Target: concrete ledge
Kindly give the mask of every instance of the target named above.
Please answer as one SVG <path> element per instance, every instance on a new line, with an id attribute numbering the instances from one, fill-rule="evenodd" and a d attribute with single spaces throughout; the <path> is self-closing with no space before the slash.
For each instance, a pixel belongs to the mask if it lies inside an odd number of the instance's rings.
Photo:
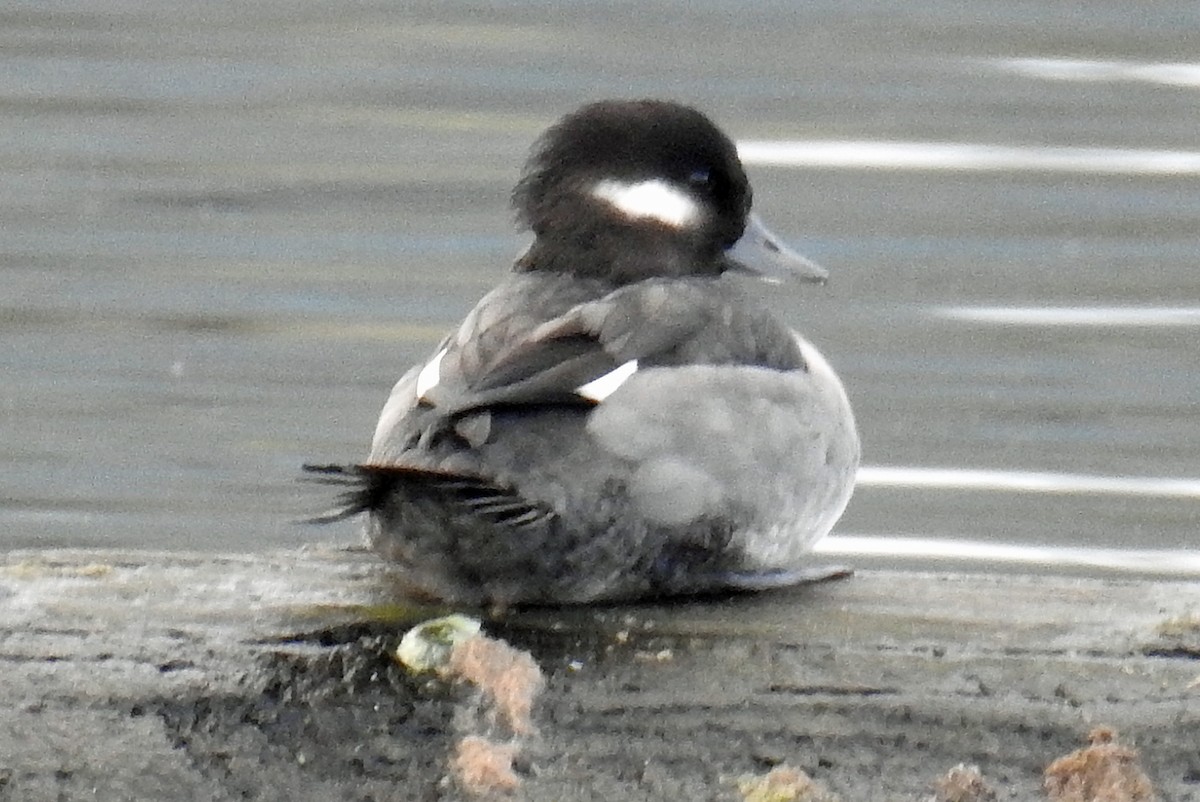
<path id="1" fill-rule="evenodd" d="M 488 632 L 534 654 L 549 681 L 534 713 L 540 735 L 529 743 L 517 768 L 526 776 L 516 798 L 535 800 L 740 799 L 734 778 L 786 763 L 804 770 L 847 800 L 929 798 L 935 778 L 960 762 L 976 763 L 1002 798 L 1041 799 L 1041 771 L 1051 760 L 1078 747 L 1090 727 L 1107 723 L 1140 752 L 1142 764 L 1164 800 L 1200 800 L 1200 583 L 871 571 L 840 582 L 763 595 L 683 604 L 521 611 L 484 625 Z M 388 654 L 410 624 L 444 612 L 397 601 L 387 567 L 366 553 L 314 549 L 302 552 L 238 556 L 89 551 L 29 551 L 0 553 L 0 800 L 65 798 L 210 800 L 453 799 L 461 792 L 443 782 L 448 752 L 461 726 L 465 691 L 403 673 Z"/>

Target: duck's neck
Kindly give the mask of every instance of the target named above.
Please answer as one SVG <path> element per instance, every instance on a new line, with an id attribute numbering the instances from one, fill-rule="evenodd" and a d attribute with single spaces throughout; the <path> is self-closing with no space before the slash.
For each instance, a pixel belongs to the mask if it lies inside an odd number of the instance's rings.
<path id="1" fill-rule="evenodd" d="M 540 234 L 513 266 L 516 272 L 550 272 L 586 278 L 601 279 L 616 285 L 628 284 L 654 277 L 675 278 L 690 276 L 720 275 L 725 267 L 720 257 L 701 254 L 695 244 L 652 232 L 622 236 L 606 235 L 595 232 L 575 231 L 568 234 Z"/>

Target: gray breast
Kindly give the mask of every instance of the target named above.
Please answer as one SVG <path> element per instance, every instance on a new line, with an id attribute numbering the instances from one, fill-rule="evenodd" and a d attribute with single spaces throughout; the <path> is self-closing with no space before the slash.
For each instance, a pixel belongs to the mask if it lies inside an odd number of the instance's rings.
<path id="1" fill-rule="evenodd" d="M 797 337 L 809 369 L 788 371 L 742 366 L 699 366 L 640 369 L 593 411 L 587 427 L 599 447 L 630 462 L 629 496 L 651 522 L 668 526 L 683 526 L 702 517 L 728 518 L 738 523 L 735 547 L 742 551 L 751 567 L 777 567 L 797 564 L 840 516 L 850 497 L 861 451 L 853 415 L 840 380 L 813 346 Z"/>

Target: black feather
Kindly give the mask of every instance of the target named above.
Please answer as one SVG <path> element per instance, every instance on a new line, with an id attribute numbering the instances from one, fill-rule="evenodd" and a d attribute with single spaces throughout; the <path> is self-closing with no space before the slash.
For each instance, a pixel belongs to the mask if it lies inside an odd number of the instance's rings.
<path id="1" fill-rule="evenodd" d="M 550 507 L 527 500 L 513 489 L 485 478 L 467 474 L 396 465 L 326 465 L 304 464 L 303 469 L 309 481 L 346 488 L 337 498 L 335 507 L 326 513 L 307 519 L 306 523 L 331 523 L 381 509 L 393 499 L 407 500 L 413 503 L 423 500 L 432 500 L 461 516 L 482 518 L 495 524 L 513 527 L 526 527 L 545 520 L 555 514 Z"/>

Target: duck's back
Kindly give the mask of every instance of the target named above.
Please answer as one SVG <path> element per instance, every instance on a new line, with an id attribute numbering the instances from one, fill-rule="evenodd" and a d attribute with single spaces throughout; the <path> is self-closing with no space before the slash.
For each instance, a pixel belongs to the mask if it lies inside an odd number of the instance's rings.
<path id="1" fill-rule="evenodd" d="M 378 426 L 369 464 L 407 467 L 481 479 L 481 484 L 436 494 L 436 502 L 419 503 L 428 488 L 395 493 L 395 502 L 374 513 L 369 529 L 376 546 L 403 562 L 439 561 L 450 573 L 438 580 L 439 587 L 457 584 L 454 571 L 489 577 L 491 598 L 578 600 L 709 589 L 721 585 L 732 571 L 771 570 L 798 564 L 815 539 L 825 533 L 845 505 L 858 455 L 857 437 L 841 385 L 816 352 L 723 279 L 654 279 L 614 288 L 551 275 L 517 274 L 488 295 L 424 365 L 414 368 L 397 384 Z"/>

